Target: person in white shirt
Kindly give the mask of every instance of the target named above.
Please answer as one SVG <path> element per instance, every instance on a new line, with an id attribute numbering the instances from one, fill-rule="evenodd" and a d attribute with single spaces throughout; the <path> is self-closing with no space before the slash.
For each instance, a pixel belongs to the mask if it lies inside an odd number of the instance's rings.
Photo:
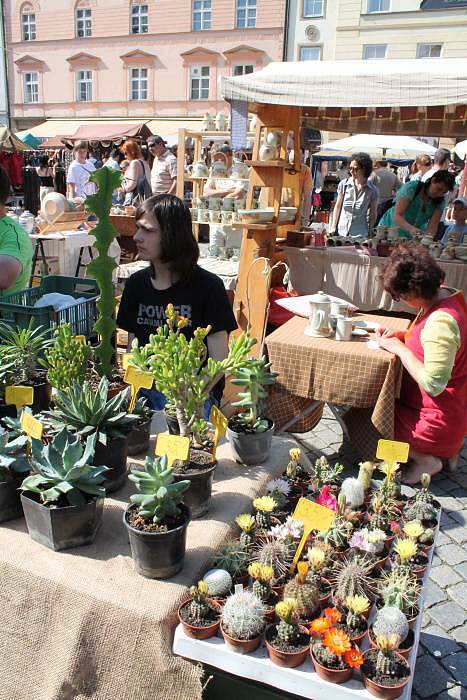
<path id="1" fill-rule="evenodd" d="M 160 136 L 154 135 L 148 138 L 148 147 L 154 158 L 151 173 L 151 187 L 153 195 L 166 193 L 171 194 L 175 193 L 176 188 L 177 168 L 177 159 L 166 147 L 166 142 Z"/>
<path id="2" fill-rule="evenodd" d="M 106 159 L 103 164 L 103 167 L 105 167 L 116 170 L 120 171 L 120 165 L 116 158 L 118 155 L 118 151 L 117 149 L 113 149 L 110 153 L 110 154 Z"/>
<path id="3" fill-rule="evenodd" d="M 433 161 L 433 167 L 424 174 L 421 178 L 422 182 L 426 182 L 430 178 L 439 170 L 448 170 L 451 163 L 451 154 L 449 150 L 444 148 L 439 148 L 435 153 Z"/>
<path id="4" fill-rule="evenodd" d="M 83 141 L 78 141 L 75 145 L 73 150 L 74 156 L 74 160 L 70 163 L 67 174 L 68 194 L 68 199 L 80 198 L 85 199 L 87 195 L 92 194 L 95 190 L 94 185 L 88 186 L 90 174 L 96 169 L 93 163 L 87 159 L 88 149 L 87 143 Z"/>

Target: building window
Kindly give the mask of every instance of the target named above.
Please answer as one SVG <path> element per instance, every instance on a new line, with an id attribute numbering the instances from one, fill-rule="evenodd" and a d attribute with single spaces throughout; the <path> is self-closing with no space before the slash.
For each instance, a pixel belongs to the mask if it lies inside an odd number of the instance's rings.
<path id="1" fill-rule="evenodd" d="M 24 102 L 29 104 L 34 103 L 38 103 L 39 99 L 39 89 L 38 72 L 27 72 L 23 74 L 24 98 Z"/>
<path id="2" fill-rule="evenodd" d="M 89 37 L 92 35 L 91 14 L 91 8 L 76 8 L 76 37 L 80 38 Z"/>
<path id="3" fill-rule="evenodd" d="M 442 44 L 419 43 L 417 46 L 417 51 L 416 58 L 437 58 L 441 57 L 442 48 Z"/>
<path id="4" fill-rule="evenodd" d="M 195 100 L 205 100 L 209 99 L 210 77 L 210 66 L 192 66 L 190 69 L 190 99 Z"/>
<path id="5" fill-rule="evenodd" d="M 92 70 L 81 70 L 77 71 L 76 78 L 76 100 L 85 102 L 86 101 L 92 101 Z"/>
<path id="6" fill-rule="evenodd" d="M 390 0 L 367 0 L 367 13 L 390 12 Z"/>
<path id="7" fill-rule="evenodd" d="M 321 60 L 322 46 L 307 46 L 305 47 L 300 47 L 299 58 L 300 61 Z"/>
<path id="8" fill-rule="evenodd" d="M 256 7 L 257 5 L 256 0 L 237 0 L 236 19 L 236 28 L 252 28 L 256 27 Z"/>
<path id="9" fill-rule="evenodd" d="M 324 0 L 303 0 L 303 18 L 322 17 L 324 14 Z"/>
<path id="10" fill-rule="evenodd" d="M 130 100 L 146 100 L 148 96 L 148 68 L 130 68 Z"/>
<path id="11" fill-rule="evenodd" d="M 235 76 L 239 76 L 248 74 L 253 73 L 255 67 L 251 64 L 242 64 L 240 65 L 235 65 L 233 69 L 233 75 Z"/>
<path id="12" fill-rule="evenodd" d="M 386 58 L 386 54 L 387 46 L 386 44 L 373 44 L 369 45 L 365 45 L 363 48 L 362 57 L 364 59 L 382 59 Z"/>
<path id="13" fill-rule="evenodd" d="M 36 22 L 35 13 L 23 10 L 21 17 L 22 41 L 31 41 L 36 39 Z"/>
<path id="14" fill-rule="evenodd" d="M 131 34 L 142 34 L 148 32 L 148 5 L 144 4 L 131 4 Z"/>
<path id="15" fill-rule="evenodd" d="M 211 29 L 211 0 L 193 0 L 192 11 L 192 30 L 197 31 Z"/>

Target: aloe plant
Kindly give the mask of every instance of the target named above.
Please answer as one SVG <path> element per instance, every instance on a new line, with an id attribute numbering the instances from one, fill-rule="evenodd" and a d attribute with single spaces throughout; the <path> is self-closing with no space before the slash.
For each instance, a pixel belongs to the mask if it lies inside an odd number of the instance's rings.
<path id="1" fill-rule="evenodd" d="M 183 492 L 187 490 L 191 482 L 187 480 L 173 482 L 173 470 L 167 466 L 167 458 L 165 455 L 157 458 L 146 457 L 143 470 L 134 468 L 127 477 L 135 483 L 136 487 L 140 493 L 130 496 L 130 502 L 138 507 L 138 513 L 144 520 L 153 522 L 157 524 L 165 524 L 169 518 L 177 518 L 180 514 L 180 507 Z"/>
<path id="2" fill-rule="evenodd" d="M 22 329 L 11 326 L 0 321 L 0 381 L 6 385 L 13 384 L 17 385 L 34 380 L 37 376 L 39 360 L 47 349 L 55 342 L 50 337 L 49 329 L 43 326 L 34 327 L 32 319 L 27 328 Z"/>
<path id="3" fill-rule="evenodd" d="M 48 445 L 44 445 L 40 440 L 32 440 L 32 451 L 31 464 L 36 473 L 32 474 L 24 479 L 21 486 L 21 491 L 38 494 L 42 503 L 55 503 L 64 498 L 69 505 L 78 506 L 85 505 L 90 496 L 105 497 L 105 490 L 102 485 L 107 467 L 103 466 L 94 466 L 90 464 L 94 456 L 96 440 L 96 434 L 88 436 L 84 448 L 77 437 L 63 428 Z"/>
<path id="4" fill-rule="evenodd" d="M 23 452 L 28 440 L 27 435 L 20 435 L 11 440 L 11 434 L 0 427 L 0 481 L 4 481 L 10 476 L 14 476 L 30 472 L 30 464 Z"/>

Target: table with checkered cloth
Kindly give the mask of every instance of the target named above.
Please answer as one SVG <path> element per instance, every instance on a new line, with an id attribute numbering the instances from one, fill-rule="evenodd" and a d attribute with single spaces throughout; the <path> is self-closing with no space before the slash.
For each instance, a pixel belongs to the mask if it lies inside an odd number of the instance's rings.
<path id="1" fill-rule="evenodd" d="M 295 316 L 265 339 L 273 371 L 278 372 L 277 388 L 270 396 L 270 415 L 277 420 L 278 415 L 282 423 L 296 415 L 312 400 L 351 407 L 345 417 L 353 445 L 364 457 L 374 456 L 376 441 L 379 437 L 392 438 L 394 427 L 394 402 L 399 393 L 402 370 L 400 362 L 394 355 L 381 349 L 374 350 L 367 347 L 367 338 L 354 338 L 349 342 L 339 342 L 331 338 L 315 338 L 304 335 L 307 319 Z M 357 320 L 367 320 L 393 330 L 405 330 L 410 322 L 405 319 L 362 314 L 355 314 Z M 293 431 L 298 430 L 294 424 Z"/>

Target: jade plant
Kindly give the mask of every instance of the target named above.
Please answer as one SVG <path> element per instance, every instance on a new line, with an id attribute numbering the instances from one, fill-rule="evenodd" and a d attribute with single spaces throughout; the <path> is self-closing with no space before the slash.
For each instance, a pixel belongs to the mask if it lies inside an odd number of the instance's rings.
<path id="1" fill-rule="evenodd" d="M 233 375 L 232 384 L 244 388 L 239 393 L 239 400 L 231 404 L 243 410 L 235 416 L 235 429 L 239 432 L 261 433 L 267 431 L 270 427 L 271 423 L 264 415 L 268 395 L 266 387 L 273 385 L 278 375 L 270 371 L 271 363 L 267 362 L 265 356 L 258 358 L 253 358 L 233 369 Z"/>
<path id="2" fill-rule="evenodd" d="M 101 373 L 110 378 L 112 374 L 112 359 L 114 352 L 112 337 L 116 329 L 116 324 L 114 316 L 116 301 L 112 279 L 112 274 L 117 265 L 115 261 L 108 253 L 111 242 L 117 237 L 118 233 L 109 220 L 109 214 L 112 202 L 112 193 L 119 186 L 122 176 L 120 172 L 107 168 L 101 168 L 92 173 L 89 178 L 91 182 L 97 185 L 97 193 L 86 197 L 85 208 L 97 215 L 98 223 L 92 232 L 96 239 L 94 246 L 98 252 L 98 256 L 91 261 L 87 267 L 88 273 L 95 278 L 99 288 L 99 297 L 97 303 L 99 317 L 93 329 L 99 334 L 100 341 L 95 349 L 95 353 L 100 362 Z"/>
<path id="3" fill-rule="evenodd" d="M 47 369 L 47 379 L 52 386 L 65 392 L 69 391 L 74 382 L 83 383 L 85 379 L 92 353 L 91 346 L 87 343 L 83 344 L 73 335 L 70 323 L 62 323 L 59 328 L 55 330 L 54 344 L 46 350 L 44 359 L 39 360 L 40 364 Z"/>
<path id="4" fill-rule="evenodd" d="M 167 466 L 167 457 L 165 456 L 154 458 L 147 456 L 145 460 L 144 469 L 132 468 L 128 477 L 136 486 L 139 493 L 130 496 L 130 503 L 137 507 L 138 515 L 145 521 L 153 522 L 158 525 L 165 524 L 170 519 L 177 519 L 180 515 L 180 505 L 182 501 L 182 495 L 188 488 L 191 483 L 187 480 L 174 482 L 173 470 Z"/>

